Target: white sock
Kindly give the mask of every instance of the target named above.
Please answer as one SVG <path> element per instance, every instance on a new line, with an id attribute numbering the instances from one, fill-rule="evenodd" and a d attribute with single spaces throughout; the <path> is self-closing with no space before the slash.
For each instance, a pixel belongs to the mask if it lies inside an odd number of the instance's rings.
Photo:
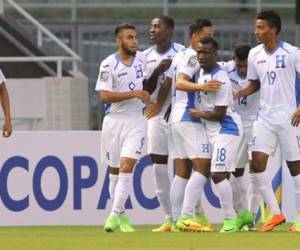
<path id="1" fill-rule="evenodd" d="M 170 195 L 171 202 L 172 208 L 172 215 L 173 221 L 177 221 L 180 215 L 182 207 L 184 196 L 185 188 L 188 181 L 188 179 L 185 179 L 179 176 L 175 175 L 171 186 Z"/>
<path id="2" fill-rule="evenodd" d="M 242 190 L 240 185 L 239 182 L 235 176 L 231 175 L 229 181 L 231 185 L 232 189 L 232 195 L 233 203 L 233 207 L 236 212 L 240 212 L 244 210 L 246 207 L 243 202 Z"/>
<path id="3" fill-rule="evenodd" d="M 125 204 L 126 200 L 128 197 L 130 192 L 130 188 L 132 183 L 132 173 L 119 173 L 119 180 L 116 186 L 115 193 L 115 198 L 113 203 L 112 212 L 111 214 L 119 216 L 124 210 L 125 208 Z"/>
<path id="4" fill-rule="evenodd" d="M 195 215 L 198 215 L 204 213 L 203 208 L 202 209 L 201 197 L 197 197 L 199 198 L 195 208 L 194 211 Z M 197 198 L 196 196 L 195 198 Z"/>
<path id="5" fill-rule="evenodd" d="M 240 188 L 241 194 L 240 192 L 242 203 L 243 209 L 247 209 L 248 205 L 248 200 L 247 187 L 244 181 L 244 176 L 239 176 L 241 177 L 235 177 L 236 180 Z"/>
<path id="6" fill-rule="evenodd" d="M 171 219 L 172 217 L 171 207 L 170 194 L 170 183 L 167 164 L 153 164 L 154 180 L 155 190 L 161 207 L 162 207 L 165 219 Z"/>
<path id="7" fill-rule="evenodd" d="M 110 174 L 109 175 L 109 191 L 110 197 L 113 202 L 115 194 L 115 189 L 118 182 L 119 176 L 120 175 Z"/>
<path id="8" fill-rule="evenodd" d="M 293 177 L 295 188 L 295 195 L 296 211 L 296 216 L 295 221 L 300 222 L 300 174 L 297 174 L 299 175 Z"/>
<path id="9" fill-rule="evenodd" d="M 194 171 L 189 179 L 185 189 L 183 205 L 182 212 L 182 214 L 186 214 L 192 216 L 193 216 L 196 205 L 199 201 L 199 196 L 200 198 L 203 191 L 204 184 L 206 183 L 207 179 L 205 176 L 200 173 L 196 171 Z"/>
<path id="10" fill-rule="evenodd" d="M 226 179 L 224 179 L 224 180 L 216 184 L 216 186 L 219 192 L 219 197 L 222 210 L 223 210 L 225 220 L 226 219 L 235 219 L 236 215 L 236 214 L 233 208 L 233 201 L 232 192 L 232 188 L 229 181 Z"/>
<path id="11" fill-rule="evenodd" d="M 255 177 L 259 192 L 263 199 L 269 207 L 270 209 L 270 213 L 273 215 L 277 215 L 281 213 L 280 209 L 273 190 L 272 188 L 271 181 L 267 178 L 266 173 L 267 172 L 262 172 L 260 173 L 253 173 L 254 178 Z"/>
<path id="12" fill-rule="evenodd" d="M 259 209 L 261 200 L 261 196 L 259 192 L 257 183 L 254 175 L 252 174 L 254 173 L 250 173 L 249 176 L 249 180 L 248 197 L 249 197 L 248 206 L 249 211 L 254 215 L 255 218 Z"/>

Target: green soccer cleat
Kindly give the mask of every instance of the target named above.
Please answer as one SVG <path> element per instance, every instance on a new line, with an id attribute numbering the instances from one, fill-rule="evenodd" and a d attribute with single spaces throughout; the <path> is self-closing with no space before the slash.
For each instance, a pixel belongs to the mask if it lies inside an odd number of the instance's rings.
<path id="1" fill-rule="evenodd" d="M 196 222 L 202 225 L 203 226 L 207 227 L 211 229 L 212 229 L 213 226 L 212 225 L 209 221 L 207 217 L 203 214 L 205 213 L 198 213 L 200 214 L 196 214 L 194 217 L 195 222 Z"/>
<path id="2" fill-rule="evenodd" d="M 179 230 L 184 231 L 201 232 L 209 232 L 212 230 L 206 226 L 201 225 L 201 224 L 196 221 L 195 221 L 194 217 L 187 215 L 182 215 L 182 217 L 177 221 L 176 226 Z"/>
<path id="3" fill-rule="evenodd" d="M 117 216 L 113 215 L 110 215 L 107 219 L 104 226 L 104 230 L 107 232 L 116 232 L 117 229 L 119 225 L 118 221 L 119 221 Z"/>
<path id="4" fill-rule="evenodd" d="M 122 215 L 121 215 L 119 219 L 120 227 L 120 231 L 123 232 L 135 232 L 135 230 L 131 224 L 130 224 L 129 220 L 126 216 Z"/>
<path id="5" fill-rule="evenodd" d="M 238 213 L 237 216 L 236 221 L 236 225 L 238 229 L 242 229 L 245 226 L 249 224 L 252 224 L 254 220 L 254 215 L 250 212 L 248 210 L 244 209 L 243 211 Z"/>
<path id="6" fill-rule="evenodd" d="M 152 232 L 162 232 L 160 233 L 166 232 L 170 232 L 171 230 L 172 224 L 172 220 L 168 219 L 166 220 L 165 220 L 163 224 L 157 228 L 153 229 Z"/>
<path id="7" fill-rule="evenodd" d="M 226 233 L 237 232 L 238 230 L 238 228 L 236 224 L 236 220 L 234 219 L 224 219 L 224 223 L 222 229 L 219 231 L 222 233 Z"/>
<path id="8" fill-rule="evenodd" d="M 177 233 L 181 232 L 181 230 L 177 228 L 176 223 L 172 223 L 171 230 L 171 232 Z"/>
<path id="9" fill-rule="evenodd" d="M 290 232 L 300 232 L 300 222 L 296 222 L 287 230 Z"/>

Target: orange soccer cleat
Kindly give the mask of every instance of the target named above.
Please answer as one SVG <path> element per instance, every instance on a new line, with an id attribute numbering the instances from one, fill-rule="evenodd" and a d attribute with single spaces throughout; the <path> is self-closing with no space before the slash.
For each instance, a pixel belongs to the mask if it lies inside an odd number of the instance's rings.
<path id="1" fill-rule="evenodd" d="M 282 213 L 278 215 L 274 215 L 266 224 L 264 224 L 260 230 L 260 232 L 265 232 L 273 230 L 275 227 L 285 222 L 285 217 L 283 213 Z"/>

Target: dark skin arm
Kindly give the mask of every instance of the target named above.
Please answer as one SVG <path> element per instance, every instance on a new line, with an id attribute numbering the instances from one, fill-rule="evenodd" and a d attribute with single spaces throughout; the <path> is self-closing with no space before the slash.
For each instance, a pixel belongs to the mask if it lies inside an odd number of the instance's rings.
<path id="1" fill-rule="evenodd" d="M 154 92 L 157 86 L 157 82 L 160 75 L 164 72 L 170 67 L 172 60 L 170 59 L 163 59 L 156 68 L 153 72 L 149 79 L 145 79 L 143 83 L 143 89 L 151 94 Z"/>
<path id="2" fill-rule="evenodd" d="M 0 86 L 0 94 L 1 104 L 4 115 L 4 120 L 2 136 L 4 137 L 8 137 L 12 134 L 12 130 L 11 117 L 10 108 L 9 97 L 5 82 L 3 82 Z"/>
<path id="3" fill-rule="evenodd" d="M 234 98 L 245 97 L 243 96 L 248 96 L 256 92 L 260 89 L 260 81 L 258 80 L 251 80 L 249 84 L 244 87 L 244 88 L 239 91 L 235 93 L 234 94 Z"/>
<path id="4" fill-rule="evenodd" d="M 211 121 L 222 121 L 224 118 L 226 114 L 227 106 L 215 106 L 213 111 L 203 111 L 196 109 L 191 109 L 189 110 L 189 114 L 193 119 L 197 119 L 202 118 Z"/>
<path id="5" fill-rule="evenodd" d="M 159 90 L 159 91 L 156 104 L 152 103 L 148 104 L 145 111 L 145 116 L 148 120 L 149 119 L 153 117 L 159 113 L 167 97 L 172 84 L 172 79 L 168 77 L 167 77 L 164 82 L 164 83 Z"/>

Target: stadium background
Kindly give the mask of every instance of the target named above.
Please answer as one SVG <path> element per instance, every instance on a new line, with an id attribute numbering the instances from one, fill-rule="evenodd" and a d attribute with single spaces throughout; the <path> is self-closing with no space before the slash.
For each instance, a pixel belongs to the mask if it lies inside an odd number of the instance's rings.
<path id="1" fill-rule="evenodd" d="M 102 224 L 107 212 L 105 208 L 109 207 L 109 200 L 105 204 L 107 179 L 105 166 L 101 166 L 99 138 L 101 134 L 97 132 L 71 131 L 65 132 L 65 127 L 56 124 L 52 132 L 43 132 L 35 130 L 50 130 L 43 126 L 42 118 L 36 117 L 32 112 L 22 113 L 23 109 L 17 110 L 19 106 L 35 109 L 42 102 L 48 101 L 46 90 L 38 88 L 39 78 L 30 93 L 18 86 L 17 90 L 28 97 L 24 103 L 19 101 L 14 89 L 10 89 L 13 117 L 15 109 L 18 114 L 14 120 L 15 130 L 34 130 L 25 132 L 17 131 L 8 141 L 1 140 L 1 160 L 2 166 L 0 175 L 2 207 L 0 215 L 1 225 L 79 225 L 95 225 Z M 80 71 L 88 77 L 88 98 L 83 99 L 85 116 L 87 123 L 78 129 L 96 130 L 101 128 L 102 109 L 94 89 L 99 64 L 106 56 L 114 51 L 113 32 L 116 24 L 122 22 L 130 22 L 137 25 L 139 31 L 140 49 L 151 46 L 147 34 L 148 23 L 153 16 L 167 13 L 174 17 L 176 24 L 174 41 L 186 44 L 188 39 L 187 26 L 192 19 L 200 17 L 211 19 L 214 25 L 216 38 L 220 44 L 222 59 L 230 58 L 232 46 L 239 41 L 249 42 L 253 46 L 255 42 L 253 31 L 255 13 L 263 7 L 275 8 L 283 17 L 282 37 L 287 41 L 300 46 L 300 31 L 299 24 L 295 24 L 296 14 L 296 1 L 225 1 L 169 1 L 169 10 L 165 6 L 167 1 L 129 1 L 69 0 L 58 1 L 44 0 L 18 0 L 17 3 L 36 18 L 82 58 L 78 66 Z M 144 193 L 134 194 L 127 205 L 134 208 L 128 211 L 137 224 L 159 223 L 161 214 L 159 209 L 153 210 L 157 205 L 151 188 L 152 182 L 141 182 L 151 176 L 151 168 L 146 168 L 149 163 L 146 156 L 141 166 L 146 170 L 135 180 Z M 280 200 L 281 175 L 287 189 L 283 191 L 282 202 L 290 220 L 295 212 L 291 195 L 292 186 L 285 167 L 282 173 L 278 170 L 281 166 L 280 153 L 277 153 L 273 163 L 272 174 L 274 187 Z M 0 16 L 19 27 L 35 41 L 38 35 L 36 27 L 23 18 L 5 1 L 0 0 L 0 4 L 4 2 L 4 14 Z M 62 55 L 64 52 L 54 44 L 46 35 L 43 39 L 43 46 L 49 55 Z M 16 76 L 18 72 L 12 72 L 11 77 L 8 73 L 8 82 L 15 86 L 23 82 L 29 85 L 30 80 Z M 6 63 L 0 54 L 0 68 L 6 67 Z M 66 173 L 57 171 L 61 165 L 65 165 Z M 81 189 L 75 191 L 75 180 L 81 185 Z M 41 97 L 35 102 L 31 103 L 32 95 Z M 145 221 L 139 219 L 139 214 L 133 210 L 138 208 L 141 216 Z M 65 63 L 64 70 L 70 69 L 70 64 Z M 95 166 L 99 166 L 99 172 L 95 175 Z M 0 53 L 4 51 L 0 44 Z M 39 172 L 34 170 L 39 166 Z M 220 220 L 220 215 L 215 220 Z M 214 196 L 209 197 L 212 201 Z"/>

